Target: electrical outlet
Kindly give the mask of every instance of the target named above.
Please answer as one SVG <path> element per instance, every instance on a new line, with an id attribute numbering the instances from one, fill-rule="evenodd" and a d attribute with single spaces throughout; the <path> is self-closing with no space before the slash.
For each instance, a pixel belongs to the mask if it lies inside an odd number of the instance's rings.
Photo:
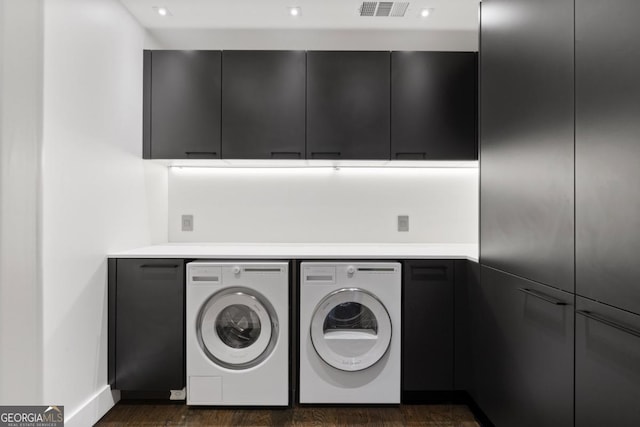
<path id="1" fill-rule="evenodd" d="M 409 230 L 409 216 L 407 215 L 398 215 L 397 219 L 398 225 L 397 224 L 398 230 L 398 232 L 408 232 Z"/>
<path id="2" fill-rule="evenodd" d="M 185 232 L 189 232 L 193 231 L 194 227 L 193 219 L 193 215 L 182 215 L 181 220 L 181 225 L 182 223 L 181 230 Z"/>

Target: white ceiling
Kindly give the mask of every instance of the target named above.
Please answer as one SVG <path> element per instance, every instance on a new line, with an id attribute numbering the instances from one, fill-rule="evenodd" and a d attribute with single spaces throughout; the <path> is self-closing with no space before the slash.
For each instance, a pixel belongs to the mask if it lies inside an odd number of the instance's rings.
<path id="1" fill-rule="evenodd" d="M 478 31 L 479 0 L 410 0 L 409 7 L 404 17 L 359 17 L 359 9 L 362 2 L 357 0 L 120 0 L 143 26 L 150 29 L 315 29 L 410 30 L 435 30 Z M 288 8 L 294 6 L 301 7 L 301 16 L 295 17 L 290 16 Z M 161 17 L 153 7 L 166 7 L 172 16 Z M 428 18 L 419 17 L 423 8 L 433 9 Z"/>

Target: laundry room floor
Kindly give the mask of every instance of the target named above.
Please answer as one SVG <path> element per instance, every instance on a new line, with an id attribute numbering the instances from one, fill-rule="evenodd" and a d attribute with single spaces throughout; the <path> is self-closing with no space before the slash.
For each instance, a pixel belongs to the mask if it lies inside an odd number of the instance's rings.
<path id="1" fill-rule="evenodd" d="M 303 427 L 310 426 L 386 426 L 473 427 L 480 427 L 470 410 L 465 405 L 406 405 L 383 407 L 297 407 L 286 409 L 221 409 L 189 407 L 183 404 L 162 404 L 127 402 L 120 402 L 105 415 L 96 425 L 104 427 L 127 426 L 295 426 Z"/>

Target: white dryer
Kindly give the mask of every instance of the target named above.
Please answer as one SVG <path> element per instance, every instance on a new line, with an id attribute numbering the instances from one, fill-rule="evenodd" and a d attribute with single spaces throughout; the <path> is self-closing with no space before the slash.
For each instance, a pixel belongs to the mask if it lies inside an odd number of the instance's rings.
<path id="1" fill-rule="evenodd" d="M 302 262 L 301 267 L 300 312 L 300 378 L 299 395 L 300 403 L 323 404 L 400 404 L 401 388 L 401 348 L 400 344 L 401 306 L 401 264 L 392 262 Z"/>
<path id="2" fill-rule="evenodd" d="M 289 405 L 289 271 L 287 262 L 219 262 L 197 261 L 187 264 L 186 314 L 187 405 L 284 406 Z"/>

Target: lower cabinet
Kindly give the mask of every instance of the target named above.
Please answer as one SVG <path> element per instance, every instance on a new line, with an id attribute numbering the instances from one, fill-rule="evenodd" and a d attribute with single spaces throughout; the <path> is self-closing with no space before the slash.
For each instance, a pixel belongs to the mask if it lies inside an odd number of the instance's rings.
<path id="1" fill-rule="evenodd" d="M 455 271 L 454 298 L 454 381 L 453 385 L 455 402 L 469 403 L 469 394 L 473 388 L 473 365 L 471 340 L 473 331 L 473 327 L 471 319 L 472 291 L 479 283 L 480 268 L 477 261 L 459 259 L 454 261 Z"/>
<path id="2" fill-rule="evenodd" d="M 453 388 L 454 336 L 454 260 L 410 260 L 403 263 L 404 286 L 403 291 L 403 323 L 402 327 L 403 343 L 402 353 L 403 367 L 403 397 L 404 401 L 447 397 L 446 393 L 438 392 L 451 392 Z"/>
<path id="3" fill-rule="evenodd" d="M 579 297 L 577 298 L 575 352 L 575 414 L 577 427 L 598 427 L 605 426 L 628 427 L 640 426 L 640 316 Z"/>
<path id="4" fill-rule="evenodd" d="M 573 295 L 565 292 L 482 266 L 480 284 L 472 289 L 473 358 L 475 383 L 472 395 L 476 402 L 496 427 L 508 427 L 573 426 L 573 398 L 574 316 Z"/>
<path id="5" fill-rule="evenodd" d="M 110 320 L 109 329 L 110 383 L 114 389 L 129 391 L 165 391 L 182 389 L 185 385 L 184 350 L 184 290 L 184 259 L 116 259 L 109 262 L 109 308 Z"/>

